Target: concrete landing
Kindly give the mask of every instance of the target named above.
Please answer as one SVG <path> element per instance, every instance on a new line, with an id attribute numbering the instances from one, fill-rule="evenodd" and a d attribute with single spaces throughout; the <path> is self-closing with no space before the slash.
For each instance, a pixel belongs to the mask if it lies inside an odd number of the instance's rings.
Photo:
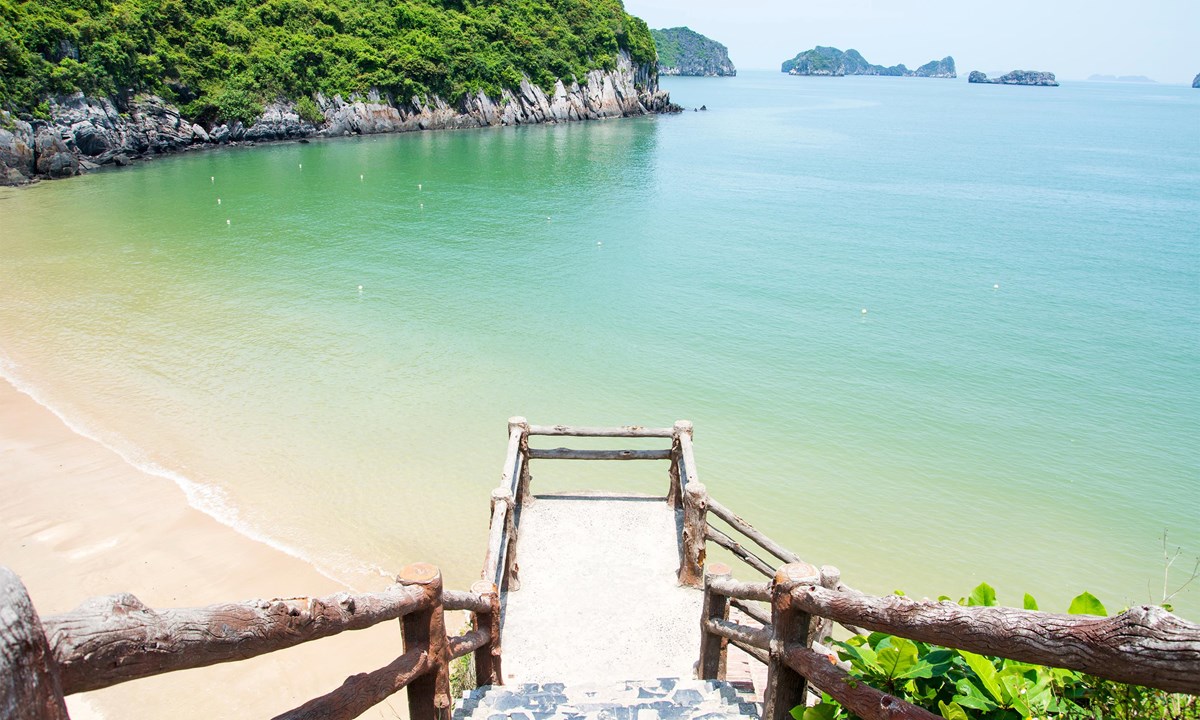
<path id="1" fill-rule="evenodd" d="M 677 586 L 678 551 L 676 515 L 663 498 L 598 495 L 538 495 L 520 511 L 516 557 L 522 586 L 518 591 L 506 593 L 502 648 L 505 683 L 598 683 L 661 677 L 691 678 L 698 657 L 702 592 Z"/>

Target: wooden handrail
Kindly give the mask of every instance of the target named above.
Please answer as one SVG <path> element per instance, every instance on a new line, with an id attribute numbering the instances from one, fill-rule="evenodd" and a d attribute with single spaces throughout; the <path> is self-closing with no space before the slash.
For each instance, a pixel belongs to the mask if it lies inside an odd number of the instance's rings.
<path id="1" fill-rule="evenodd" d="M 635 425 L 615 427 L 595 427 L 556 425 L 551 426 L 543 425 L 529 425 L 527 434 L 537 436 L 611 437 L 644 438 L 673 438 L 674 428 L 653 428 Z"/>
<path id="2" fill-rule="evenodd" d="M 60 673 L 63 693 L 70 694 L 93 690 L 152 675 L 245 659 L 351 630 L 363 629 L 402 616 L 428 606 L 424 594 L 411 588 L 395 586 L 383 592 L 359 594 L 340 593 L 322 598 L 305 598 L 212 605 L 203 608 L 152 610 L 128 593 L 88 600 L 72 611 L 44 619 L 45 632 Z"/>
<path id="3" fill-rule="evenodd" d="M 769 602 L 771 598 L 771 587 L 769 583 L 753 583 L 737 581 L 731 578 L 715 577 L 709 577 L 706 589 L 717 594 L 731 598 Z"/>
<path id="4" fill-rule="evenodd" d="M 373 672 L 357 674 L 346 679 L 339 688 L 327 694 L 309 701 L 295 709 L 277 716 L 272 720 L 350 720 L 358 717 L 375 705 L 411 684 L 414 680 L 427 674 L 434 668 L 427 651 L 415 650 L 404 654 L 388 665 Z"/>
<path id="5" fill-rule="evenodd" d="M 901 596 L 878 597 L 833 591 L 814 584 L 798 587 L 791 591 L 792 603 L 812 614 L 907 638 L 981 654 L 1079 671 L 1114 681 L 1147 686 L 1173 692 L 1200 693 L 1200 627 L 1155 606 L 1137 606 L 1112 617 L 1055 614 L 1000 607 L 965 607 L 949 602 L 920 602 Z"/>
<path id="6" fill-rule="evenodd" d="M 552 449 L 530 448 L 528 452 L 529 459 L 582 460 L 667 460 L 671 459 L 671 449 L 651 449 L 635 450 L 631 449 L 613 450 L 589 450 L 560 447 Z"/>
<path id="7" fill-rule="evenodd" d="M 768 537 L 739 516 L 714 499 L 709 500 L 709 511 L 769 552 L 784 563 L 791 563 L 802 562 L 799 556 Z"/>
<path id="8" fill-rule="evenodd" d="M 723 532 L 708 524 L 706 531 L 706 538 L 729 551 L 752 568 L 767 577 L 773 577 L 775 570 L 771 566 Z"/>
<path id="9" fill-rule="evenodd" d="M 721 619 L 714 618 L 705 620 L 705 630 L 714 635 L 765 650 L 769 649 L 769 645 L 772 635 L 771 629 L 767 627 L 755 627 Z"/>

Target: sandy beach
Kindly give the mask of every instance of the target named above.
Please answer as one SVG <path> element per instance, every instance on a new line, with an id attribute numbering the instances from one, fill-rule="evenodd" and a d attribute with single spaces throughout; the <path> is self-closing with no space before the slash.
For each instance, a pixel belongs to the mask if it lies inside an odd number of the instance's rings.
<path id="1" fill-rule="evenodd" d="M 130 591 L 152 608 L 185 607 L 261 598 L 319 596 L 348 589 L 303 561 L 248 538 L 189 506 L 182 491 L 168 480 L 142 472 L 99 443 L 73 432 L 56 415 L 5 381 L 0 381 L 0 560 L 22 578 L 41 617 L 70 610 L 88 597 Z M 246 661 L 163 675 L 67 698 L 72 718 L 269 718 L 337 687 L 347 676 L 384 666 L 401 652 L 401 638 L 396 624 L 386 623 L 370 630 L 345 634 Z M 404 716 L 402 693 L 364 717 Z M 359 591 L 380 589 L 389 583 L 381 576 L 376 587 L 357 587 Z"/>

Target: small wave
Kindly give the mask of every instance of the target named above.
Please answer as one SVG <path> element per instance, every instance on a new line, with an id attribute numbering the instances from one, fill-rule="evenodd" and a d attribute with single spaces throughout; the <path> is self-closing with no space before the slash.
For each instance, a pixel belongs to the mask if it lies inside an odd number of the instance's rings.
<path id="1" fill-rule="evenodd" d="M 353 586 L 298 549 L 271 537 L 241 519 L 238 509 L 233 505 L 224 489 L 214 485 L 197 482 L 179 473 L 153 462 L 132 457 L 129 453 L 103 439 L 89 428 L 68 416 L 46 400 L 34 386 L 21 378 L 11 360 L 0 354 L 0 378 L 57 417 L 69 430 L 110 450 L 129 466 L 143 473 L 171 481 L 183 491 L 189 505 L 252 541 L 263 544 L 306 563 L 320 574 L 344 587 L 354 590 Z"/>

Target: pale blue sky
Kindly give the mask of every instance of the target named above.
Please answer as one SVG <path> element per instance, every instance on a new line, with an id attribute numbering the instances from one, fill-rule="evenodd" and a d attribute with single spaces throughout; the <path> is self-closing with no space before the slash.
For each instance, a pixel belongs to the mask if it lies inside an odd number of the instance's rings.
<path id="1" fill-rule="evenodd" d="M 686 25 L 727 45 L 734 64 L 740 69 L 774 69 L 800 51 L 819 45 L 858 49 L 871 63 L 890 65 L 905 63 L 909 68 L 952 54 L 961 77 L 973 69 L 987 72 L 1020 69 L 1054 71 L 1060 79 L 1083 79 L 1094 73 L 1148 76 L 1160 82 L 1189 83 L 1200 70 L 1200 0 L 1007 0 L 990 5 L 934 0 L 891 2 L 879 0 L 624 0 L 627 11 L 646 20 L 654 28 Z"/>

